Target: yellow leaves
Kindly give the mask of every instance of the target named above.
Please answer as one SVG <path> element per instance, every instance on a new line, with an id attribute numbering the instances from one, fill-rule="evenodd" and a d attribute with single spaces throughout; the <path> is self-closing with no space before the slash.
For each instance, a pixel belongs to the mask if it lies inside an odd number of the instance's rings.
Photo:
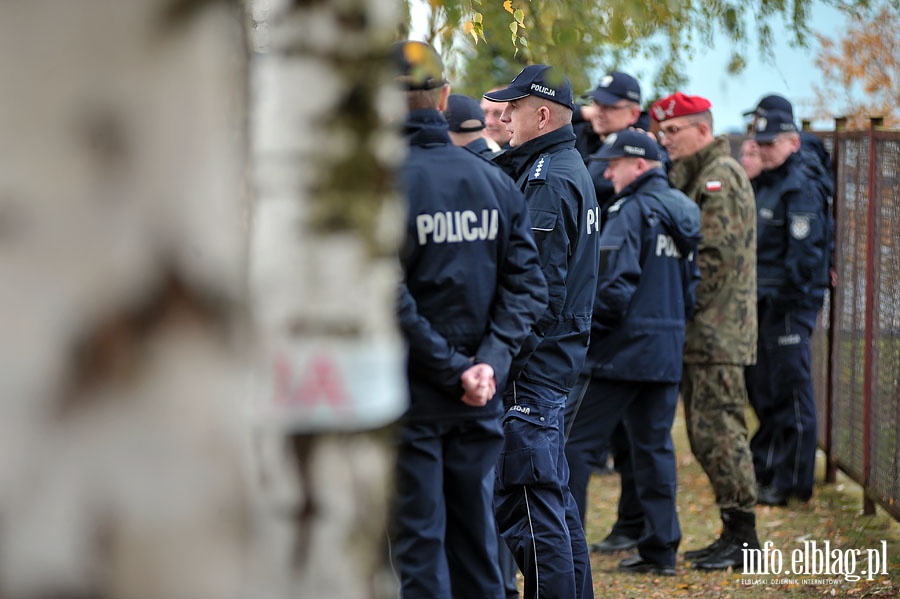
<path id="1" fill-rule="evenodd" d="M 515 53 L 518 54 L 519 47 L 527 47 L 528 43 L 523 31 L 526 27 L 525 22 L 525 12 L 521 9 L 513 7 L 512 0 L 505 0 L 502 7 L 508 12 L 513 15 L 514 20 L 508 24 L 511 34 L 511 40 L 512 44 L 515 48 Z"/>
<path id="2" fill-rule="evenodd" d="M 472 19 L 463 23 L 463 31 L 465 36 L 471 36 L 476 44 L 478 43 L 479 39 L 485 40 L 483 25 L 483 14 L 479 12 L 474 12 Z"/>
<path id="3" fill-rule="evenodd" d="M 864 126 L 866 115 L 879 114 L 885 116 L 888 126 L 900 120 L 900 97 L 891 90 L 900 89 L 900 21 L 897 13 L 883 5 L 878 12 L 866 17 L 861 14 L 854 16 L 840 38 L 836 40 L 829 39 L 821 34 L 816 34 L 821 48 L 816 57 L 816 66 L 824 73 L 823 84 L 814 86 L 817 96 L 815 107 L 819 118 L 831 116 L 833 110 L 838 107 L 838 113 L 849 117 L 853 128 Z M 843 107 L 835 106 L 835 98 L 842 101 Z"/>
<path id="4" fill-rule="evenodd" d="M 476 44 L 481 40 L 485 41 L 483 26 L 479 13 L 476 13 L 474 20 L 466 21 L 463 25 L 463 31 L 466 36 L 471 36 Z"/>

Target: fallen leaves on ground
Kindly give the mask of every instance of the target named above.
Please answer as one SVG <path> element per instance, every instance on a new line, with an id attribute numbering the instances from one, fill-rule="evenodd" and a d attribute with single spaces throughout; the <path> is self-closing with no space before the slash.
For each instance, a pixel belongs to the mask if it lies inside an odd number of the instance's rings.
<path id="1" fill-rule="evenodd" d="M 790 564 L 791 551 L 803 547 L 803 541 L 815 541 L 820 545 L 827 540 L 833 549 L 860 548 L 864 557 L 866 548 L 879 548 L 883 539 L 887 542 L 888 575 L 871 580 L 848 581 L 839 576 L 763 576 L 745 575 L 741 572 L 701 572 L 693 570 L 681 557 L 684 551 L 705 546 L 719 535 L 721 524 L 708 479 L 690 452 L 685 433 L 683 418 L 680 409 L 673 430 L 678 466 L 678 506 L 682 537 L 675 577 L 618 573 L 616 564 L 629 553 L 606 555 L 592 554 L 591 559 L 595 596 L 599 598 L 626 599 L 693 597 L 727 599 L 759 599 L 773 597 L 854 597 L 877 598 L 900 597 L 900 525 L 880 510 L 877 516 L 862 515 L 862 492 L 856 484 L 841 476 L 837 485 L 818 483 L 812 500 L 805 504 L 794 503 L 786 507 L 758 506 L 757 511 L 757 528 L 761 543 L 768 541 L 783 553 L 785 564 Z M 619 490 L 619 476 L 613 475 L 594 475 L 590 485 L 586 533 L 589 545 L 605 537 L 614 523 Z M 824 465 L 820 464 L 818 480 L 823 480 Z M 791 579 L 789 584 L 776 584 L 779 579 Z M 862 557 L 857 564 L 857 574 L 861 568 Z M 810 582 L 824 580 L 825 584 Z"/>

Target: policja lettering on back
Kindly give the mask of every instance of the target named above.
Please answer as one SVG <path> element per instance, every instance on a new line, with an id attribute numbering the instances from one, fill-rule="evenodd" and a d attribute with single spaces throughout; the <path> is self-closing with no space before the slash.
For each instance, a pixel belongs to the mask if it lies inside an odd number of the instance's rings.
<path id="1" fill-rule="evenodd" d="M 465 241 L 492 240 L 496 238 L 498 230 L 498 209 L 481 210 L 481 224 L 477 227 L 478 217 L 477 213 L 471 210 L 438 212 L 431 214 L 421 214 L 416 217 L 416 223 L 419 245 L 426 245 L 430 233 L 432 243 L 451 243 Z"/>
<path id="2" fill-rule="evenodd" d="M 679 250 L 675 241 L 669 234 L 659 233 L 657 237 L 655 248 L 655 255 L 659 257 L 664 255 L 669 258 L 681 259 L 683 257 L 681 251 Z M 618 212 L 624 200 L 620 199 L 613 204 L 609 210 L 610 215 Z M 688 260 L 693 261 L 693 251 L 688 255 Z"/>
<path id="3" fill-rule="evenodd" d="M 492 399 L 491 385 L 482 391 L 473 388 L 469 375 L 495 380 L 497 388 L 505 384 L 512 360 L 547 305 L 547 290 L 522 193 L 505 173 L 469 150 L 453 145 L 443 113 L 449 94 L 438 53 L 426 43 L 409 41 L 393 47 L 408 90 L 405 129 L 409 146 L 402 172 L 407 208 L 404 217 L 404 238 L 398 260 L 403 270 L 403 283 L 398 290 L 398 323 L 409 348 L 406 361 L 409 407 L 396 432 L 396 481 L 390 530 L 391 550 L 403 596 L 451 597 L 502 597 L 504 593 L 499 573 L 491 487 L 502 442 L 500 398 Z M 461 555 L 466 557 L 465 567 L 447 568 L 448 558 Z M 448 530 L 465 530 L 467 534 L 444 534 Z"/>
<path id="4" fill-rule="evenodd" d="M 677 246 L 674 240 L 670 235 L 662 234 L 658 234 L 655 253 L 658 257 L 665 255 L 667 257 L 681 259 L 682 255 Z M 689 260 L 693 260 L 693 251 L 689 256 Z"/>

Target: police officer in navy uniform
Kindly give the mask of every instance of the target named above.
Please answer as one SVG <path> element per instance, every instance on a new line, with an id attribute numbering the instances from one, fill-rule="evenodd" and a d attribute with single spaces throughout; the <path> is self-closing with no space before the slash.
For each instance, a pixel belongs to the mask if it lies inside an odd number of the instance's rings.
<path id="1" fill-rule="evenodd" d="M 478 102 L 473 98 L 460 94 L 450 94 L 446 108 L 443 113 L 448 123 L 450 139 L 454 144 L 465 148 L 481 156 L 490 159 L 501 151 L 495 144 L 492 148 L 487 137 L 483 134 L 485 127 L 485 115 Z"/>
<path id="2" fill-rule="evenodd" d="M 579 491 L 587 488 L 596 455 L 610 446 L 615 457 L 615 469 L 619 472 L 621 489 L 617 509 L 617 519 L 608 535 L 599 542 L 589 545 L 590 552 L 611 553 L 635 548 L 644 530 L 644 517 L 634 481 L 630 455 L 630 444 L 623 424 L 619 424 L 602 436 L 590 434 L 571 436 L 571 427 L 577 413 L 585 403 L 594 403 L 588 410 L 603 410 L 602 404 L 613 399 L 607 396 L 588 394 L 590 370 L 588 366 L 569 396 L 566 415 L 567 427 L 566 455 L 570 468 L 570 484 L 583 521 L 587 518 L 586 492 Z M 602 141 L 612 134 L 636 126 L 641 118 L 641 92 L 639 82 L 626 72 L 612 71 L 601 78 L 596 88 L 584 96 L 592 101 L 589 114 L 592 129 L 602 143 L 587 159 L 587 166 L 593 182 L 601 212 L 601 229 L 606 224 L 605 212 L 613 203 L 616 191 L 612 182 L 605 175 L 609 161 L 599 153 L 604 150 Z"/>
<path id="3" fill-rule="evenodd" d="M 495 388 L 503 388 L 511 362 L 547 304 L 547 287 L 541 269 L 524 198 L 510 178 L 493 163 L 451 143 L 442 110 L 450 90 L 443 79 L 441 60 L 429 45 L 418 42 L 406 42 L 395 47 L 409 108 L 406 124 L 410 148 L 403 172 L 408 208 L 406 240 L 401 255 L 404 276 L 399 305 L 400 326 L 409 345 L 408 378 L 411 403 L 402 423 L 398 452 L 397 489 L 391 533 L 392 548 L 400 578 L 403 597 L 500 597 L 503 592 L 497 560 L 497 536 L 492 504 L 495 466 L 503 441 L 500 419 L 504 405 Z"/>
<path id="4" fill-rule="evenodd" d="M 450 139 L 455 144 L 486 158 L 492 158 L 502 151 L 494 140 L 485 135 L 486 117 L 481 105 L 473 98 L 460 94 L 450 94 L 444 114 L 448 122 Z M 511 552 L 501 538 L 498 549 L 501 574 L 503 579 L 505 596 L 509 598 L 519 597 L 516 578 L 517 568 Z M 496 114 L 497 123 L 502 112 L 502 106 Z M 493 107 L 493 103 L 483 100 Z"/>
<path id="5" fill-rule="evenodd" d="M 570 81 L 548 65 L 529 65 L 506 88 L 484 94 L 487 101 L 508 102 L 500 119 L 511 133 L 510 149 L 494 159 L 516 182 L 525 195 L 545 277 L 549 287 L 549 306 L 533 328 L 532 333 L 516 360 L 504 396 L 504 448 L 498 463 L 495 493 L 495 512 L 501 533 L 524 576 L 525 597 L 593 597 L 589 558 L 580 517 L 568 486 L 568 470 L 563 445 L 565 399 L 581 372 L 587 349 L 599 261 L 598 242 L 599 212 L 593 187 L 582 158 L 574 147 L 576 137 L 572 128 L 573 96 Z"/>
<path id="6" fill-rule="evenodd" d="M 810 340 L 829 280 L 829 255 L 832 245 L 828 190 L 800 152 L 801 142 L 791 114 L 779 111 L 770 111 L 757 119 L 754 138 L 759 145 L 763 172 L 758 176 L 756 190 L 758 233 L 757 252 L 759 333 L 758 360 L 750 390 L 752 403 L 761 425 L 751 441 L 755 470 L 760 488 L 758 503 L 772 505 L 786 505 L 789 499 L 809 500 L 813 491 L 817 430 L 816 408 L 811 373 Z"/>
<path id="7" fill-rule="evenodd" d="M 804 131 L 798 131 L 801 143 L 800 152 L 808 166 L 813 170 L 814 176 L 821 178 L 821 184 L 825 186 L 830 196 L 834 194 L 834 169 L 831 157 L 821 140 L 810 132 Z M 743 113 L 744 117 L 753 116 L 751 131 L 755 130 L 756 120 L 770 112 L 780 112 L 787 113 L 793 121 L 794 116 L 792 103 L 781 95 L 771 94 L 761 98 L 756 107 Z"/>
<path id="8" fill-rule="evenodd" d="M 597 86 L 584 96 L 592 101 L 591 124 L 594 132 L 604 141 L 608 135 L 636 125 L 641 117 L 641 90 L 638 81 L 626 72 L 613 71 L 603 76 Z M 604 175 L 608 162 L 599 156 L 600 148 L 588 158 L 587 166 L 595 185 L 601 212 L 605 211 L 611 204 L 615 191 L 612 184 Z"/>
<path id="9" fill-rule="evenodd" d="M 601 264 L 587 366 L 590 373 L 588 395 L 606 398 L 601 402 L 585 402 L 575 417 L 569 440 L 583 445 L 591 439 L 607 439 L 619 422 L 624 422 L 631 448 L 631 459 L 637 495 L 644 515 L 645 528 L 637 543 L 638 553 L 619 562 L 619 571 L 673 575 L 681 535 L 676 512 L 676 466 L 671 434 L 681 378 L 685 320 L 691 318 L 699 272 L 696 260 L 700 226 L 698 206 L 683 193 L 670 187 L 657 142 L 647 135 L 632 129 L 608 135 L 598 157 L 608 162 L 606 174 L 616 191 L 600 237 Z M 580 476 L 578 489 L 573 476 L 572 492 L 586 501 L 587 479 Z"/>

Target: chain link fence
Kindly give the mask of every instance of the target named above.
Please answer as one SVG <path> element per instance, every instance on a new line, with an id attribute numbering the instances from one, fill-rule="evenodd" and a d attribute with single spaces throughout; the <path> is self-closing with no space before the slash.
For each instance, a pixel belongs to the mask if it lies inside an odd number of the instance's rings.
<path id="1" fill-rule="evenodd" d="M 813 340 L 813 367 L 819 414 L 819 440 L 827 455 L 827 481 L 833 482 L 839 468 L 864 487 L 866 513 L 874 512 L 876 502 L 900 520 L 900 404 L 900 245 L 896 236 L 900 228 L 900 131 L 883 130 L 876 119 L 868 131 L 844 132 L 839 121 L 834 132 L 816 133 L 831 151 L 837 173 L 834 206 L 836 222 L 835 270 L 838 282 L 825 302 Z"/>

